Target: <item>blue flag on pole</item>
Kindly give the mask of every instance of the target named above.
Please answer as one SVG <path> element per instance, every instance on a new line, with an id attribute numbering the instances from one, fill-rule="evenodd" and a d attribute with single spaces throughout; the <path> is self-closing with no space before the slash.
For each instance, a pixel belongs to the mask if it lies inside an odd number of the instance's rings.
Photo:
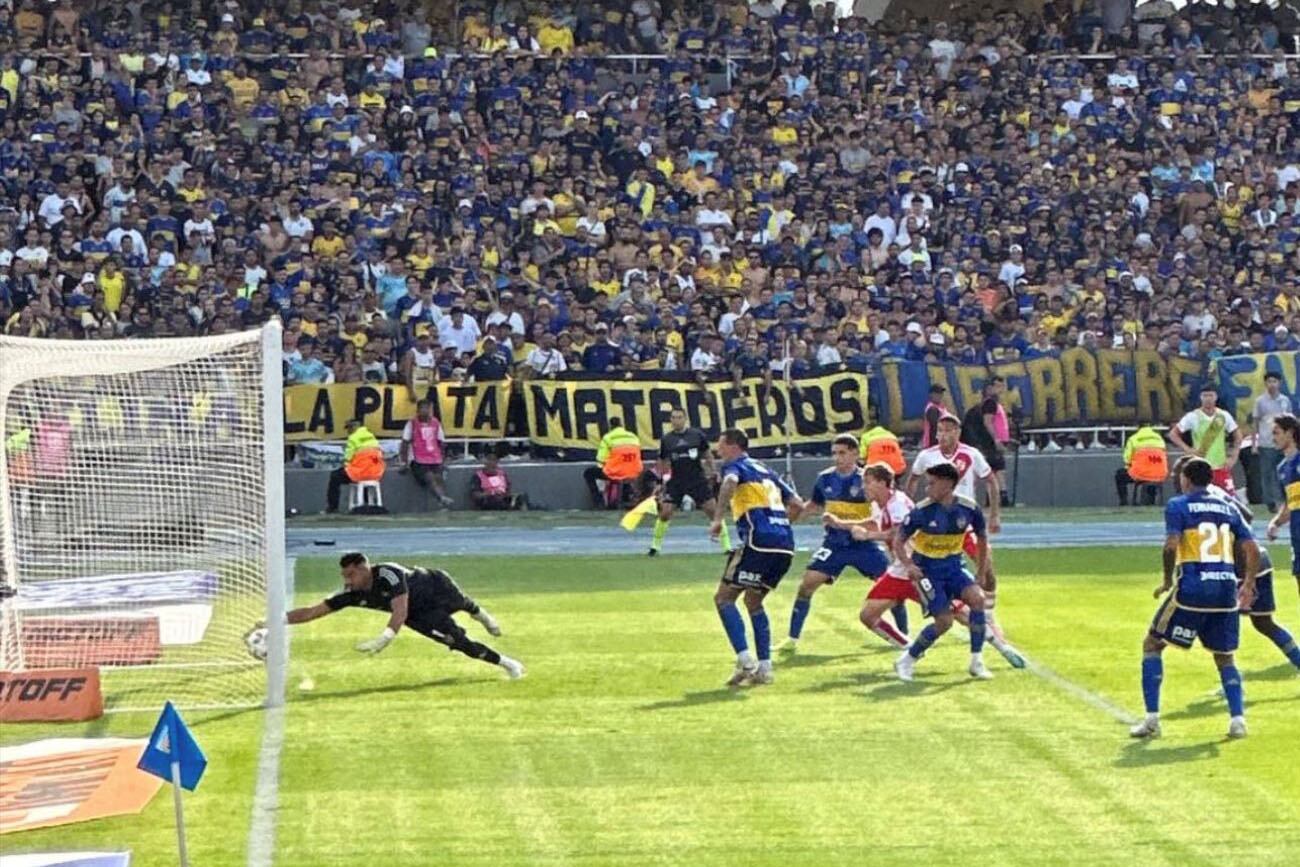
<path id="1" fill-rule="evenodd" d="M 207 764 L 207 759 L 174 706 L 169 700 L 165 706 L 138 764 L 139 769 L 172 783 L 172 761 L 178 762 L 180 779 L 183 788 L 193 791 L 202 777 Z"/>

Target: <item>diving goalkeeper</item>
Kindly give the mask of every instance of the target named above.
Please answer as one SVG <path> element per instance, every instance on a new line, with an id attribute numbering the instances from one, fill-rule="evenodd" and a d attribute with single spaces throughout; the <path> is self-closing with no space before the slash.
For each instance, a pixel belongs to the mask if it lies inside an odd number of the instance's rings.
<path id="1" fill-rule="evenodd" d="M 289 624 L 306 623 L 350 606 L 390 611 L 388 624 L 380 635 L 357 645 L 358 652 L 376 655 L 389 645 L 403 626 L 467 656 L 500 666 L 514 679 L 524 676 L 525 668 L 521 663 L 467 637 L 465 630 L 452 617 L 462 610 L 479 622 L 494 636 L 501 634 L 499 626 L 490 615 L 464 594 L 445 571 L 408 567 L 395 563 L 370 564 L 364 553 L 352 552 L 342 556 L 340 564 L 345 589 L 315 605 L 291 610 L 286 617 Z"/>

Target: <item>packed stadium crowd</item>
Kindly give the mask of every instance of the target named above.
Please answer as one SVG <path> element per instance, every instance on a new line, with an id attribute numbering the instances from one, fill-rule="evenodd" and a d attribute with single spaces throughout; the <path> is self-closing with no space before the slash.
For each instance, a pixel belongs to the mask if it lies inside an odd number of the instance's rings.
<path id="1" fill-rule="evenodd" d="M 0 2 L 0 319 L 7 335 L 97 339 L 220 333 L 282 319 L 288 382 L 406 382 L 648 368 L 742 375 L 904 359 L 979 362 L 1051 356 L 1070 346 L 1143 348 L 1195 358 L 1300 347 L 1300 69 L 1290 56 L 1296 19 L 1288 8 L 1076 2 L 1048 2 L 1040 17 L 983 9 L 938 22 L 898 16 L 876 24 L 797 1 L 462 2 L 452 22 L 418 2 L 99 2 Z"/>

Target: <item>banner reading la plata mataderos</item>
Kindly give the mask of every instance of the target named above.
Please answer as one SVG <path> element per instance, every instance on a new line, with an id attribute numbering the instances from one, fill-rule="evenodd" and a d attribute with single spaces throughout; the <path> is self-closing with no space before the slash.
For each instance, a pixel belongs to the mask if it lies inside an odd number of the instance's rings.
<path id="1" fill-rule="evenodd" d="M 896 432 L 915 432 L 918 428 L 931 385 L 945 386 L 947 407 L 960 415 L 979 402 L 984 384 L 995 374 L 1006 379 L 1006 393 L 1002 401 L 1008 412 L 1022 411 L 1024 428 L 1076 424 L 1105 424 L 1130 425 L 1173 422 L 1190 406 L 1207 374 L 1205 362 L 1144 350 L 1091 350 L 1073 347 L 1057 357 L 983 365 L 929 364 L 920 361 L 879 364 L 873 376 L 872 394 L 877 416 L 882 424 Z"/>
<path id="2" fill-rule="evenodd" d="M 346 421 L 360 417 L 368 428 L 379 438 L 399 438 L 406 422 L 415 415 L 416 404 L 408 388 L 398 385 L 335 384 L 290 386 L 284 390 L 285 440 L 291 442 L 346 439 Z M 448 438 L 494 440 L 504 436 L 512 382 L 506 381 L 464 384 L 444 382 L 433 387 L 438 403 L 436 410 Z"/>
<path id="3" fill-rule="evenodd" d="M 866 427 L 868 380 L 862 373 L 843 371 L 794 380 L 789 386 L 778 379 L 768 385 L 761 379 L 699 383 L 688 374 L 657 372 L 628 373 L 622 380 L 574 374 L 522 384 L 529 435 L 535 445 L 551 449 L 594 450 L 612 418 L 618 418 L 640 438 L 644 448 L 656 448 L 674 409 L 685 410 L 689 424 L 715 438 L 723 429 L 737 427 L 747 434 L 754 450 L 783 446 L 787 442 L 786 425 L 790 427 L 789 442 L 826 444 L 836 433 L 859 433 Z"/>

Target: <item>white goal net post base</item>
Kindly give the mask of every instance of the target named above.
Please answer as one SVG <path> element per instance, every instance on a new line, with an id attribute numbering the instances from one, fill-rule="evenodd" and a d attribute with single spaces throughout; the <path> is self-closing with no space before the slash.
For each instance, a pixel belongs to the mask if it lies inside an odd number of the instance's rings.
<path id="1" fill-rule="evenodd" d="M 0 467 L 0 670 L 99 666 L 108 710 L 156 710 L 167 699 L 186 709 L 281 705 L 287 661 L 281 329 L 275 321 L 256 331 L 202 338 L 110 341 L 61 341 L 0 336 L 0 431 L 5 447 Z M 270 631 L 267 663 L 250 658 L 242 635 L 263 620 Z"/>

